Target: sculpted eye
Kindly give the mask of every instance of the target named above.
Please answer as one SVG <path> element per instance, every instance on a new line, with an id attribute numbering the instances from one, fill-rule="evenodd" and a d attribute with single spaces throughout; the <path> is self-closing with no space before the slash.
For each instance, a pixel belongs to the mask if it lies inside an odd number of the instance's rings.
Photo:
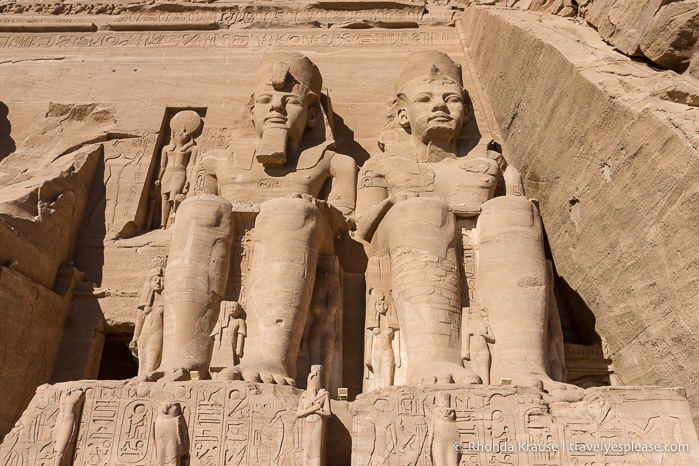
<path id="1" fill-rule="evenodd" d="M 427 94 L 421 94 L 417 96 L 414 101 L 416 102 L 420 102 L 425 103 L 423 102 L 428 102 L 431 100 L 431 96 Z"/>
<path id="2" fill-rule="evenodd" d="M 286 104 L 297 105 L 302 105 L 302 102 L 296 97 L 291 96 L 293 97 L 288 97 L 286 100 Z"/>
<path id="3" fill-rule="evenodd" d="M 459 96 L 455 94 L 452 94 L 445 97 L 445 101 L 450 103 L 457 102 L 462 102 L 462 98 Z"/>
<path id="4" fill-rule="evenodd" d="M 264 104 L 271 102 L 271 97 L 268 95 L 260 95 L 255 101 L 255 103 Z"/>

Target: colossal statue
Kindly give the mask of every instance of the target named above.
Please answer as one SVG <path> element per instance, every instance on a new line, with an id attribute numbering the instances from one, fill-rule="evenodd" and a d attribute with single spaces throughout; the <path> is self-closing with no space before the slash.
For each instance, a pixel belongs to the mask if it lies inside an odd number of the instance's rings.
<path id="1" fill-rule="evenodd" d="M 479 337 L 490 341 L 492 357 L 489 379 L 497 383 L 502 378 L 509 378 L 516 384 L 551 388 L 560 386 L 546 374 L 548 287 L 541 220 L 536 205 L 524 196 L 519 174 L 505 163 L 495 144 L 466 153 L 459 145 L 459 135 L 471 112 L 467 92 L 463 89 L 461 68 L 443 52 L 421 51 L 411 55 L 395 82 L 395 97 L 379 142 L 383 152 L 370 158 L 361 169 L 357 208 L 357 235 L 368 243 L 369 261 L 367 276 L 390 276 L 388 288 L 394 299 L 406 357 L 407 383 L 481 383 L 481 377 L 462 365 L 462 307 L 485 308 L 492 335 L 481 331 Z M 504 181 L 506 195 L 495 197 L 497 184 Z M 367 289 L 376 287 L 368 277 Z"/>
<path id="2" fill-rule="evenodd" d="M 196 180 L 206 192 L 189 197 L 178 208 L 165 278 L 164 347 L 161 367 L 150 377 L 186 378 L 187 371 L 199 371 L 201 378 L 208 378 L 212 341 L 210 337 L 219 316 L 220 301 L 227 300 L 240 302 L 246 325 L 245 353 L 238 364 L 223 370 L 216 377 L 222 380 L 244 379 L 248 381 L 287 384 L 295 384 L 297 358 L 313 295 L 317 265 L 321 256 L 333 254 L 334 240 L 340 231 L 350 226 L 356 198 L 356 166 L 353 158 L 333 152 L 334 143 L 326 111 L 321 103 L 322 78 L 316 65 L 299 53 L 281 53 L 266 56 L 260 65 L 257 84 L 249 109 L 255 137 L 251 138 L 237 137 L 223 153 L 204 156 L 203 180 Z M 250 236 L 249 269 L 245 274 L 244 292 L 231 292 L 228 282 L 231 267 L 239 266 L 240 258 L 232 251 L 233 235 L 241 226 L 239 214 L 254 215 L 254 225 L 246 234 Z"/>

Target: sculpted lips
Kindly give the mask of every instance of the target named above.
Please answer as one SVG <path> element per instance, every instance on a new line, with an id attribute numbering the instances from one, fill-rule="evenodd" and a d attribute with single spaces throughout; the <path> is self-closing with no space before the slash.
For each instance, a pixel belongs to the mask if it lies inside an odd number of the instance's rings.
<path id="1" fill-rule="evenodd" d="M 288 119 L 287 117 L 278 113 L 274 113 L 265 118 L 265 122 L 281 123 L 285 123 Z"/>
<path id="2" fill-rule="evenodd" d="M 442 112 L 436 112 L 427 120 L 430 121 L 449 121 L 454 120 L 452 116 L 446 113 Z"/>

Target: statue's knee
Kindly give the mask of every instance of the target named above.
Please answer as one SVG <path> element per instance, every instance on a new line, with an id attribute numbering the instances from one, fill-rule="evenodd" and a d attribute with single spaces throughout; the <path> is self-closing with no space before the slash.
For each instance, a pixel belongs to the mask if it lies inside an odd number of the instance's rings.
<path id="1" fill-rule="evenodd" d="M 481 213 L 478 221 L 480 230 L 484 232 L 513 229 L 533 229 L 538 230 L 540 227 L 540 216 L 537 208 L 528 198 L 521 196 L 504 196 L 494 198 L 486 202 L 482 206 Z"/>
<path id="2" fill-rule="evenodd" d="M 270 200 L 265 202 L 260 205 L 260 212 L 256 220 L 256 228 L 273 228 L 287 231 L 302 230 L 309 228 L 313 228 L 317 222 L 319 214 L 319 210 L 315 203 L 305 199 L 297 197 L 283 197 Z"/>
<path id="3" fill-rule="evenodd" d="M 449 211 L 448 206 L 444 201 L 434 198 L 421 198 L 417 197 L 398 202 L 389 212 L 390 220 L 397 226 L 401 225 L 406 229 L 410 224 L 410 228 L 418 228 L 422 225 L 426 226 L 431 229 L 436 228 L 453 229 L 454 221 L 454 215 Z"/>
<path id="4" fill-rule="evenodd" d="M 177 220 L 179 224 L 189 224 L 194 223 L 201 227 L 208 228 L 225 228 L 225 225 L 230 225 L 232 221 L 232 204 L 224 198 L 208 194 L 203 194 L 197 196 L 191 197 L 180 204 L 177 213 Z"/>

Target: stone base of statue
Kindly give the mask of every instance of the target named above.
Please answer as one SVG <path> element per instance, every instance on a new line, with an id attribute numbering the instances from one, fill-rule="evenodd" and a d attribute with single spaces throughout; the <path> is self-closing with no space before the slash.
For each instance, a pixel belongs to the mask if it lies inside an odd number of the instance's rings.
<path id="1" fill-rule="evenodd" d="M 570 465 L 699 465 L 699 444 L 684 390 L 648 387 L 592 388 L 586 390 L 582 399 L 576 402 L 558 402 L 533 389 L 511 386 L 476 386 L 456 388 L 442 385 L 431 387 L 390 387 L 361 395 L 354 403 L 352 465 L 515 465 L 519 466 Z"/>
<path id="2" fill-rule="evenodd" d="M 559 401 L 534 389 L 511 386 L 439 386 L 427 387 L 390 387 L 363 394 L 354 403 L 332 402 L 333 417 L 329 421 L 326 434 L 326 465 L 410 465 L 414 466 L 503 465 L 531 466 L 564 465 L 699 465 L 699 445 L 684 390 L 646 387 L 588 388 L 578 402 Z M 187 465 L 260 465 L 291 466 L 304 464 L 304 418 L 297 418 L 302 391 L 291 387 L 243 382 L 194 381 L 161 383 L 83 381 L 41 386 L 25 413 L 0 446 L 0 466 L 68 465 L 142 466 L 166 464 Z M 80 417 L 66 417 L 66 394 L 83 391 L 84 403 Z M 186 452 L 165 463 L 162 452 L 177 451 L 186 445 Z M 72 436 L 60 445 L 60 432 L 72 432 Z M 351 432 L 351 459 L 346 436 Z M 77 429 L 64 424 L 73 418 Z M 61 451 L 67 452 L 65 459 L 58 458 Z"/>
<path id="3" fill-rule="evenodd" d="M 84 406 L 74 442 L 74 459 L 60 465 L 123 465 L 146 466 L 162 464 L 158 454 L 160 438 L 156 438 L 154 426 L 161 420 L 165 425 L 168 421 L 165 407 L 178 403 L 187 429 L 189 453 L 176 464 L 199 465 L 295 465 L 303 462 L 303 419 L 297 419 L 296 413 L 302 391 L 291 387 L 242 382 L 188 381 L 163 384 L 107 381 L 103 382 L 81 381 L 42 386 L 16 426 L 6 437 L 0 448 L 0 464 L 16 466 L 56 465 L 54 430 L 59 411 L 59 401 L 63 393 L 78 388 L 85 392 Z"/>

